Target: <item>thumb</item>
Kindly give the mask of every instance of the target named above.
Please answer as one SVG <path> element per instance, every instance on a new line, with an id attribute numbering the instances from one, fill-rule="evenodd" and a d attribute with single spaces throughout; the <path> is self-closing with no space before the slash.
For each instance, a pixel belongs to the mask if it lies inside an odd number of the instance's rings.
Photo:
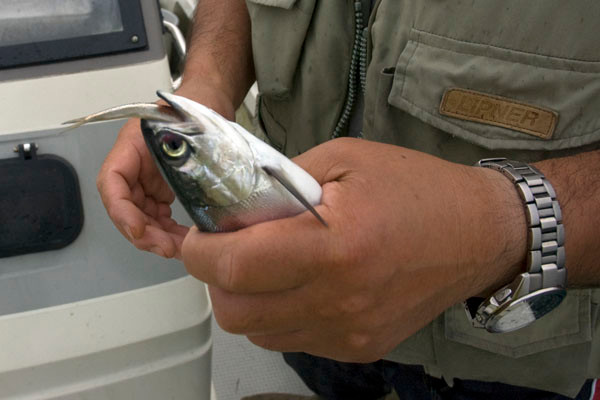
<path id="1" fill-rule="evenodd" d="M 348 162 L 353 149 L 361 139 L 343 138 L 338 138 L 321 144 L 294 158 L 291 160 L 310 174 L 319 184 L 324 185 L 325 183 L 338 180 L 347 171 L 350 166 Z"/>

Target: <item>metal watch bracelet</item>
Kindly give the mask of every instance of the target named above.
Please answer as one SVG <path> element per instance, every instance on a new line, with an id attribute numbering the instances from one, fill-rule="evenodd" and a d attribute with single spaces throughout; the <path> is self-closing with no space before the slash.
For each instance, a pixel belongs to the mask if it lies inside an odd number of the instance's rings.
<path id="1" fill-rule="evenodd" d="M 502 173 L 513 182 L 525 204 L 525 212 L 527 221 L 528 237 L 527 272 L 522 273 L 510 284 L 496 291 L 493 295 L 477 305 L 472 304 L 474 299 L 468 299 L 465 303 L 465 309 L 474 327 L 483 328 L 493 333 L 507 332 L 522 328 L 542 317 L 559 305 L 566 294 L 566 283 L 567 275 L 565 266 L 564 231 L 561 212 L 554 189 L 539 170 L 523 162 L 511 161 L 504 158 L 482 159 L 476 165 L 482 167 L 491 168 Z"/>
<path id="2" fill-rule="evenodd" d="M 527 271 L 530 275 L 530 291 L 534 291 L 549 287 L 559 286 L 566 287 L 565 251 L 564 246 L 564 228 L 562 224 L 562 213 L 552 186 L 545 177 L 537 168 L 522 162 L 509 160 L 502 158 L 480 160 L 477 166 L 491 168 L 501 172 L 513 182 L 524 202 L 528 228 L 528 242 Z"/>

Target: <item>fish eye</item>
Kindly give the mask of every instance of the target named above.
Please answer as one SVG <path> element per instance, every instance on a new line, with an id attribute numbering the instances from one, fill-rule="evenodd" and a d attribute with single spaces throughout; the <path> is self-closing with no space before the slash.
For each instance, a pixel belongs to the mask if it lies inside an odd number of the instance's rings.
<path id="1" fill-rule="evenodd" d="M 161 149 L 163 153 L 169 157 L 174 159 L 178 159 L 184 157 L 188 153 L 188 149 L 189 145 L 181 136 L 170 133 L 165 133 L 161 138 Z"/>

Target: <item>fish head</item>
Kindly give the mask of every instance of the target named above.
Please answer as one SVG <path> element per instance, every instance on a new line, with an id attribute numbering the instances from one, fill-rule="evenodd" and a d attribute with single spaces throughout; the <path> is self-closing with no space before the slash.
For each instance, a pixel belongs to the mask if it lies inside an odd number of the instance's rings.
<path id="1" fill-rule="evenodd" d="M 237 125 L 229 121 L 214 111 L 189 99 L 159 91 L 159 96 L 164 99 L 180 118 L 180 122 L 168 122 L 149 119 L 141 119 L 141 127 L 145 142 L 164 176 L 183 204 L 198 207 L 224 207 L 241 202 L 249 197 L 256 184 L 257 175 L 254 157 L 251 147 L 237 129 Z"/>
<path id="2" fill-rule="evenodd" d="M 209 108 L 186 98 L 165 92 L 159 91 L 157 95 L 166 101 L 168 105 L 159 105 L 151 103 L 134 103 L 121 105 L 80 118 L 65 122 L 69 126 L 66 131 L 88 123 L 126 118 L 140 118 L 143 137 L 158 168 L 192 218 L 198 223 L 194 217 L 202 214 L 202 210 L 211 207 L 226 207 L 245 201 L 251 196 L 257 185 L 260 167 L 248 139 L 251 134 L 238 125 L 228 120 Z"/>

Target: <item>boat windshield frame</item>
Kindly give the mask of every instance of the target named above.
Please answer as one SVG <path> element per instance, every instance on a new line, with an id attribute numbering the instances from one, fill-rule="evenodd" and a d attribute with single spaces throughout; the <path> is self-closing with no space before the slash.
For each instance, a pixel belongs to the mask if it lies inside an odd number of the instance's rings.
<path id="1" fill-rule="evenodd" d="M 0 46 L 0 70 L 35 65 L 53 63 L 128 52 L 144 50 L 148 49 L 148 42 L 140 0 L 116 0 L 119 6 L 123 27 L 120 31 L 91 35 L 86 35 L 61 39 L 19 44 Z"/>

